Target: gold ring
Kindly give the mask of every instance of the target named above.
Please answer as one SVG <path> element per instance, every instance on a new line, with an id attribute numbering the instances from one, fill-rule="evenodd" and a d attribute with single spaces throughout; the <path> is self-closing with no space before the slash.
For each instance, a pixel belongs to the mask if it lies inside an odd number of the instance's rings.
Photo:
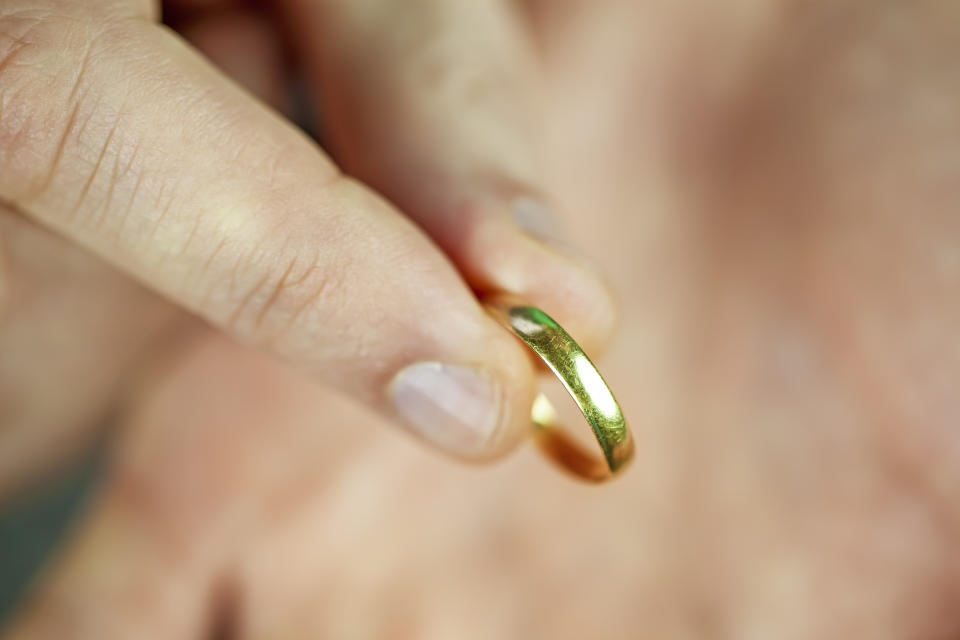
<path id="1" fill-rule="evenodd" d="M 537 396 L 531 412 L 536 442 L 547 456 L 565 469 L 584 479 L 595 482 L 608 480 L 624 468 L 632 458 L 634 450 L 633 440 L 619 405 L 596 367 L 572 337 L 544 311 L 507 296 L 499 296 L 483 301 L 496 319 L 529 346 L 558 378 L 572 397 L 590 425 L 603 453 L 602 459 L 586 451 L 557 427 L 557 415 L 552 405 L 542 393 Z"/>

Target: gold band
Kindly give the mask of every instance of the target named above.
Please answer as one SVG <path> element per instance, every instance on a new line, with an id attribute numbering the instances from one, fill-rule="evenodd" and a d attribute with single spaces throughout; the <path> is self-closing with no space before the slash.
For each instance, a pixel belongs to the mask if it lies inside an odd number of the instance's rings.
<path id="1" fill-rule="evenodd" d="M 575 401 L 594 432 L 603 453 L 602 459 L 585 451 L 558 428 L 556 412 L 543 394 L 538 395 L 531 412 L 537 444 L 548 456 L 567 470 L 584 479 L 596 482 L 607 480 L 623 469 L 632 458 L 634 450 L 633 440 L 618 403 L 593 363 L 568 333 L 542 310 L 505 296 L 484 300 L 494 317 L 533 350 L 559 379 Z"/>

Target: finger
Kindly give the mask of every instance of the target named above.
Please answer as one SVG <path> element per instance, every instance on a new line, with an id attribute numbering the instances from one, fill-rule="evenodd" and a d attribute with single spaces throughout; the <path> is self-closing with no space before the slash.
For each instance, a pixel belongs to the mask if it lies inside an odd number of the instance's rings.
<path id="1" fill-rule="evenodd" d="M 182 640 L 201 637 L 208 618 L 206 610 L 209 598 L 203 577 L 192 574 L 187 559 L 177 548 L 161 545 L 143 525 L 139 526 L 112 502 L 108 501 L 95 510 L 47 578 L 40 584 L 5 637 L 9 640 L 99 640 L 105 638 L 136 638 L 146 640 Z"/>
<path id="2" fill-rule="evenodd" d="M 589 348 L 603 343 L 612 329 L 615 314 L 611 296 L 600 278 L 558 245 L 557 215 L 539 172 L 537 120 L 543 117 L 537 89 L 538 77 L 534 56 L 507 3 L 439 0 L 408 2 L 381 0 L 315 2 L 288 0 L 297 40 L 311 70 L 329 127 L 328 136 L 346 169 L 379 190 L 426 229 L 455 262 L 474 288 L 483 292 L 514 292 L 547 310 Z"/>
<path id="3" fill-rule="evenodd" d="M 530 362 L 511 337 L 486 316 L 443 255 L 411 223 L 366 188 L 344 177 L 301 133 L 233 85 L 170 32 L 138 16 L 120 17 L 112 3 L 56 3 L 46 12 L 1 10 L 0 86 L 3 92 L 0 122 L 0 197 L 243 341 L 270 350 L 388 415 L 405 421 L 417 433 L 448 450 L 468 456 L 482 456 L 505 449 L 525 428 L 532 396 Z"/>

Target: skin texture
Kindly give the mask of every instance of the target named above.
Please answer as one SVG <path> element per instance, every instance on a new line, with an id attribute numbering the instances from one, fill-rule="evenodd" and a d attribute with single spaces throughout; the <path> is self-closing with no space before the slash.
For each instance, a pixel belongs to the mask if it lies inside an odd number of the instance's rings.
<path id="1" fill-rule="evenodd" d="M 129 308 L 131 347 L 151 355 L 116 362 L 139 373 L 122 397 L 110 480 L 12 630 L 11 638 L 208 637 L 215 631 L 243 638 L 580 638 L 584 637 L 949 639 L 960 635 L 957 490 L 960 357 L 952 336 L 959 319 L 960 220 L 955 214 L 960 179 L 957 10 L 947 3 L 696 3 L 542 3 L 523 6 L 545 79 L 542 184 L 565 205 L 563 221 L 574 239 L 610 276 L 622 307 L 621 332 L 598 364 L 616 391 L 638 441 L 637 459 L 623 479 L 598 489 L 560 477 L 529 448 L 493 468 L 461 467 L 378 425 L 385 419 L 276 360 L 191 321 L 77 249 L 76 264 L 39 283 L 87 282 L 91 309 Z M 213 15 L 183 31 L 224 68 L 230 70 L 231 48 L 217 50 Z M 267 73 L 239 63 L 251 88 L 279 105 Z M 18 232 L 67 259 L 69 246 L 38 229 L 21 225 Z M 233 27 L 271 42 L 254 19 L 232 14 Z M 103 410 L 78 390 L 91 418 Z M 57 449 L 37 434 L 37 452 Z"/>
<path id="2" fill-rule="evenodd" d="M 509 450 L 523 434 L 533 389 L 532 369 L 523 350 L 484 313 L 473 294 L 508 290 L 551 308 L 580 328 L 589 342 L 602 344 L 614 321 L 613 303 L 601 280 L 574 260 L 527 235 L 510 217 L 509 202 L 520 193 L 530 198 L 542 190 L 531 177 L 509 166 L 494 171 L 497 155 L 514 153 L 488 137 L 481 143 L 457 132 L 502 123 L 502 141 L 520 123 L 481 111 L 429 127 L 445 137 L 421 145 L 406 178 L 421 187 L 392 205 L 374 191 L 379 180 L 358 170 L 348 178 L 328 156 L 285 119 L 245 92 L 171 31 L 154 23 L 158 8 L 113 0 L 94 2 L 7 2 L 1 15 L 5 109 L 0 127 L 1 196 L 8 209 L 6 323 L 34 323 L 21 298 L 58 298 L 30 284 L 34 269 L 18 246 L 24 224 L 37 225 L 93 255 L 177 307 L 244 342 L 292 362 L 318 381 L 341 389 L 400 423 L 388 390 L 398 371 L 421 360 L 470 367 L 495 385 L 490 439 L 453 454 L 486 459 Z M 186 6 L 185 28 L 207 39 L 214 55 L 232 29 L 251 42 L 245 56 L 264 49 L 260 67 L 234 60 L 255 81 L 273 77 L 270 66 L 282 58 L 269 48 L 280 36 L 259 32 L 254 18 L 227 6 L 222 17 L 201 11 L 191 24 Z M 19 399 L 52 369 L 63 366 L 60 355 L 38 353 L 53 344 L 10 334 L 11 349 L 41 370 L 35 377 L 9 373 L 0 394 Z M 140 341 L 115 351 L 126 364 L 151 343 L 158 328 L 139 326 L 140 301 L 132 298 L 119 323 L 100 323 L 83 342 L 95 345 L 128 328 Z M 428 100 L 422 98 L 403 112 L 405 119 L 375 133 L 380 145 L 399 145 L 413 127 L 425 128 Z M 63 424 L 82 402 L 110 405 L 104 394 L 77 389 L 80 399 L 42 417 L 45 424 Z M 500 13 L 490 6 L 487 31 L 476 31 L 480 52 L 497 45 Z M 338 146 L 359 145 L 371 122 L 341 127 Z M 12 415 L 9 439 L 32 440 L 37 429 Z M 452 149 L 457 153 L 463 174 L 436 177 Z M 406 89 L 371 79 L 378 103 Z M 285 16 L 313 24 L 324 18 L 292 4 Z M 82 359 L 63 375 L 74 376 L 100 362 Z M 494 92 L 501 64 L 480 70 L 491 78 L 487 91 Z M 460 29 L 472 15 L 452 13 L 450 29 Z M 329 93 L 351 99 L 361 88 L 343 86 Z M 562 289 L 537 293 L 549 279 L 564 282 Z M 399 75 L 419 62 L 398 60 L 394 68 Z M 583 306 L 596 310 L 585 320 L 572 320 Z M 120 364 L 105 373 L 115 383 Z M 162 312 L 146 309 L 150 323 Z M 439 14 L 427 5 L 417 15 Z M 355 65 L 347 50 L 341 64 Z M 318 53 L 305 52 L 305 65 Z M 277 89 L 267 82 L 260 94 Z"/>

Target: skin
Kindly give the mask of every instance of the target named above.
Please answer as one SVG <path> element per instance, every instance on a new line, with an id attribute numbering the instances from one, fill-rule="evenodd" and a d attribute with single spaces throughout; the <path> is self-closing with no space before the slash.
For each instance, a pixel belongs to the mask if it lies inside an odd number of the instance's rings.
<path id="1" fill-rule="evenodd" d="M 603 342 L 613 322 L 613 302 L 601 281 L 578 263 L 524 233 L 508 213 L 511 199 L 543 191 L 520 165 L 493 170 L 500 155 L 514 156 L 514 147 L 496 143 L 523 127 L 522 108 L 512 109 L 510 117 L 479 111 L 462 120 L 437 121 L 426 93 L 403 102 L 395 94 L 412 90 L 377 77 L 361 88 L 331 81 L 330 102 L 369 99 L 403 106 L 404 121 L 381 123 L 343 118 L 336 144 L 346 156 L 370 134 L 382 145 L 408 144 L 401 137 L 429 127 L 432 136 L 415 136 L 408 146 L 417 163 L 391 173 L 421 186 L 422 192 L 394 193 L 388 184 L 376 194 L 377 165 L 357 162 L 350 178 L 304 134 L 230 80 L 173 32 L 155 23 L 158 7 L 121 0 L 98 2 L 26 2 L 4 4 L 4 119 L 0 139 L 3 173 L 0 195 L 9 206 L 9 294 L 6 308 L 19 315 L 20 297 L 45 296 L 29 283 L 32 268 L 17 257 L 21 222 L 37 225 L 103 261 L 192 317 L 197 317 L 242 342 L 287 360 L 318 381 L 343 390 L 391 419 L 398 420 L 387 390 L 397 371 L 420 360 L 471 367 L 497 385 L 492 438 L 460 454 L 478 459 L 504 453 L 523 435 L 534 379 L 526 354 L 480 307 L 473 292 L 512 291 L 568 317 L 593 343 Z M 474 57 L 515 39 L 496 31 L 507 18 L 491 6 L 479 14 L 490 28 L 476 31 L 468 49 Z M 449 109 L 499 87 L 500 65 L 478 71 L 479 89 L 434 87 L 451 94 Z M 329 26 L 327 17 L 353 29 L 360 3 L 335 11 L 328 17 L 291 4 L 288 19 Z M 396 73 L 406 75 L 423 64 L 416 57 L 401 63 L 402 41 L 386 47 L 382 55 L 397 58 Z M 375 62 L 356 60 L 360 39 L 331 53 L 353 69 Z M 43 425 L 12 426 L 32 432 L 68 419 L 73 410 L 52 408 Z M 304 58 L 318 91 L 326 88 L 325 74 L 305 45 Z M 460 174 L 443 173 L 450 152 L 439 141 L 456 145 Z M 85 342 L 111 339 L 117 328 L 101 324 Z M 454 30 L 476 17 L 468 10 L 448 16 Z M 132 327 L 143 349 L 151 345 L 151 327 Z M 21 397 L 19 374 L 11 375 L 4 397 Z M 79 402 L 103 402 L 101 393 L 78 388 Z M 12 350 L 34 349 L 37 342 L 11 338 Z M 574 310 L 585 307 L 598 310 L 585 321 L 574 321 Z M 88 364 L 64 373 L 69 380 L 92 366 Z M 136 353 L 118 348 L 117 356 L 129 362 Z M 544 281 L 564 281 L 561 289 L 546 290 Z M 426 6 L 418 15 L 443 14 Z M 41 368 L 60 354 L 38 359 Z M 415 21 L 409 29 L 427 29 Z"/>
<path id="2" fill-rule="evenodd" d="M 9 633 L 11 638 L 207 637 L 215 632 L 243 638 L 359 637 L 480 638 L 570 637 L 947 639 L 960 635 L 957 488 L 960 355 L 951 337 L 959 319 L 960 221 L 955 214 L 960 171 L 957 77 L 958 10 L 945 3 L 781 3 L 761 9 L 751 3 L 678 3 L 544 3 L 527 6 L 530 33 L 542 60 L 544 101 L 542 188 L 564 203 L 563 223 L 608 274 L 622 304 L 622 330 L 599 365 L 617 392 L 638 442 L 637 460 L 624 477 L 600 489 L 561 478 L 529 448 L 489 469 L 458 466 L 389 430 L 357 393 L 318 386 L 295 357 L 290 365 L 194 321 L 67 241 L 12 215 L 5 222 L 24 240 L 4 243 L 20 265 L 45 246 L 50 258 L 36 259 L 32 305 L 15 304 L 9 317 L 35 309 L 19 330 L 59 335 L 62 312 L 41 323 L 56 298 L 83 290 L 92 304 L 74 322 L 91 327 L 88 357 L 100 375 L 63 378 L 112 389 L 131 367 L 138 375 L 119 393 L 75 392 L 92 419 L 112 406 L 118 417 L 114 461 L 101 494 Z M 212 15 L 191 24 L 185 9 L 183 32 L 225 69 L 248 69 L 240 80 L 278 106 L 274 73 L 236 62 L 252 52 L 251 41 L 272 42 L 259 21 L 231 13 L 233 34 L 247 30 L 246 47 L 225 47 Z M 20 451 L 35 470 L 77 432 L 50 417 L 62 432 L 31 430 Z M 45 354 L 28 361 L 43 381 L 71 366 Z M 384 150 L 363 158 L 361 139 L 354 166 L 371 177 Z M 130 322 L 100 334 L 103 319 L 122 312 Z M 333 139 L 369 128 L 339 121 Z M 466 255 L 444 247 L 463 274 Z"/>

